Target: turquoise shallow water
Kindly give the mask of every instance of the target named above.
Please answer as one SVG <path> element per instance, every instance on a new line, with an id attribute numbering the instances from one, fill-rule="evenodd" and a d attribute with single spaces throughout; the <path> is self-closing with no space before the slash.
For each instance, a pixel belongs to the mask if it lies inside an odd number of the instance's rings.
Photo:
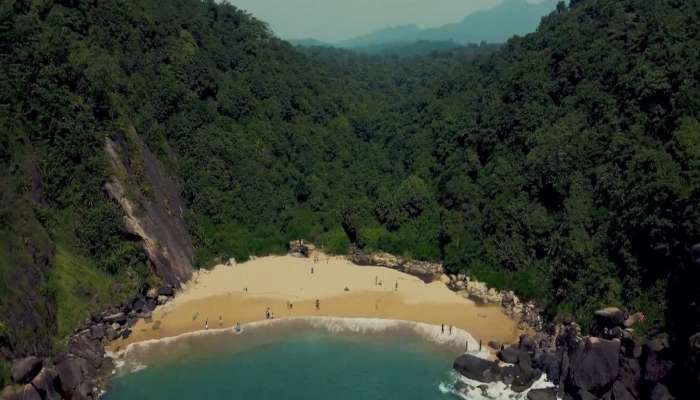
<path id="1" fill-rule="evenodd" d="M 454 349 L 447 349 L 427 342 L 413 335 L 407 334 L 376 335 L 332 334 L 320 331 L 300 331 L 292 333 L 262 333 L 254 339 L 240 340 L 229 338 L 200 338 L 160 347 L 146 369 L 116 378 L 105 398 L 109 400 L 160 399 L 237 399 L 271 400 L 356 399 L 376 400 L 383 399 L 422 400 L 453 399 L 453 395 L 442 393 L 439 388 L 441 383 L 449 383 L 451 366 L 455 354 Z"/>

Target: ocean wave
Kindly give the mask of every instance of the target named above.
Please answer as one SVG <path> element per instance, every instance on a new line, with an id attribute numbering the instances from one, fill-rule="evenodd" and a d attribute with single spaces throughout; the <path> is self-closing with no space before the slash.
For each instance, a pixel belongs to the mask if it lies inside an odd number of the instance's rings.
<path id="1" fill-rule="evenodd" d="M 526 400 L 529 392 L 534 389 L 541 389 L 555 387 L 552 383 L 547 381 L 544 374 L 529 388 L 521 392 L 515 392 L 509 386 L 502 382 L 485 383 L 467 378 L 452 370 L 450 382 L 441 382 L 438 386 L 438 390 L 442 393 L 449 393 L 466 400 Z"/>
<path id="2" fill-rule="evenodd" d="M 172 343 L 189 338 L 205 337 L 209 336 L 249 334 L 261 329 L 280 327 L 296 323 L 301 323 L 315 329 L 324 330 L 332 334 L 350 333 L 359 334 L 375 334 L 405 329 L 412 331 L 420 337 L 427 341 L 442 345 L 446 345 L 462 349 L 469 349 L 471 354 L 484 358 L 488 358 L 490 354 L 485 347 L 480 351 L 476 351 L 479 347 L 478 341 L 466 331 L 455 327 L 450 335 L 448 326 L 443 327 L 420 322 L 392 319 L 364 318 L 329 317 L 314 317 L 287 317 L 241 324 L 242 332 L 236 332 L 234 327 L 193 331 L 170 337 L 143 341 L 130 344 L 123 350 L 107 354 L 116 360 L 118 365 L 120 360 L 126 360 L 152 346 Z"/>

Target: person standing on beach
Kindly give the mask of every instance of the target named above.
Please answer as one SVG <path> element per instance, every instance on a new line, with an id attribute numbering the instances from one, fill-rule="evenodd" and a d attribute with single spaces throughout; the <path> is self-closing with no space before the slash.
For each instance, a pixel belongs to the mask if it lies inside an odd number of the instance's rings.
<path id="1" fill-rule="evenodd" d="M 222 319 L 222 315 L 220 315 L 219 318 L 219 327 L 222 327 L 223 322 Z"/>
<path id="2" fill-rule="evenodd" d="M 453 327 L 454 326 L 450 325 L 449 330 L 449 334 L 452 335 L 452 331 Z"/>
<path id="3" fill-rule="evenodd" d="M 316 298 L 315 305 L 316 310 L 320 310 L 320 301 L 321 300 L 317 299 Z"/>
<path id="4" fill-rule="evenodd" d="M 398 291 L 398 281 L 396 281 L 395 284 L 395 291 Z"/>
<path id="5" fill-rule="evenodd" d="M 209 319 L 205 320 L 205 330 L 208 330 L 209 329 L 208 324 L 208 320 Z"/>
<path id="6" fill-rule="evenodd" d="M 445 333 L 444 324 L 441 324 L 441 333 L 443 334 Z"/>

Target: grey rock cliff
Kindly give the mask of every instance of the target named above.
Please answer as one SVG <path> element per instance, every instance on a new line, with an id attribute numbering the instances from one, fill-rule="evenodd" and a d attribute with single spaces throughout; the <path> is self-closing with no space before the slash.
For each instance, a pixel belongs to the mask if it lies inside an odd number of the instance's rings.
<path id="1" fill-rule="evenodd" d="M 121 206 L 128 231 L 139 239 L 154 271 L 164 282 L 174 287 L 178 287 L 191 276 L 193 268 L 194 252 L 191 240 L 183 217 L 184 211 L 184 204 L 180 196 L 180 186 L 175 177 L 168 173 L 163 165 L 151 151 L 139 135 L 133 129 L 125 133 L 120 133 L 106 140 L 105 148 L 113 171 L 112 180 L 105 184 L 104 190 Z"/>

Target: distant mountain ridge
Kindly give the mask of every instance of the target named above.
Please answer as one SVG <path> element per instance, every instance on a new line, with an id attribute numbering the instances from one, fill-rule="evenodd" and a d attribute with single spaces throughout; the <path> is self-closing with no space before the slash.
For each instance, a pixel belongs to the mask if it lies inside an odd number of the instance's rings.
<path id="1" fill-rule="evenodd" d="M 292 40 L 293 44 L 300 46 L 331 46 L 352 49 L 404 44 L 419 42 L 453 42 L 457 44 L 478 43 L 482 42 L 493 43 L 502 43 L 515 35 L 523 35 L 535 31 L 542 17 L 553 11 L 556 7 L 558 0 L 546 0 L 541 3 L 530 3 L 526 0 L 506 0 L 491 9 L 477 11 L 468 15 L 460 22 L 449 24 L 434 28 L 423 29 L 414 24 L 410 24 L 386 28 L 347 40 L 331 44 L 312 39 Z"/>

